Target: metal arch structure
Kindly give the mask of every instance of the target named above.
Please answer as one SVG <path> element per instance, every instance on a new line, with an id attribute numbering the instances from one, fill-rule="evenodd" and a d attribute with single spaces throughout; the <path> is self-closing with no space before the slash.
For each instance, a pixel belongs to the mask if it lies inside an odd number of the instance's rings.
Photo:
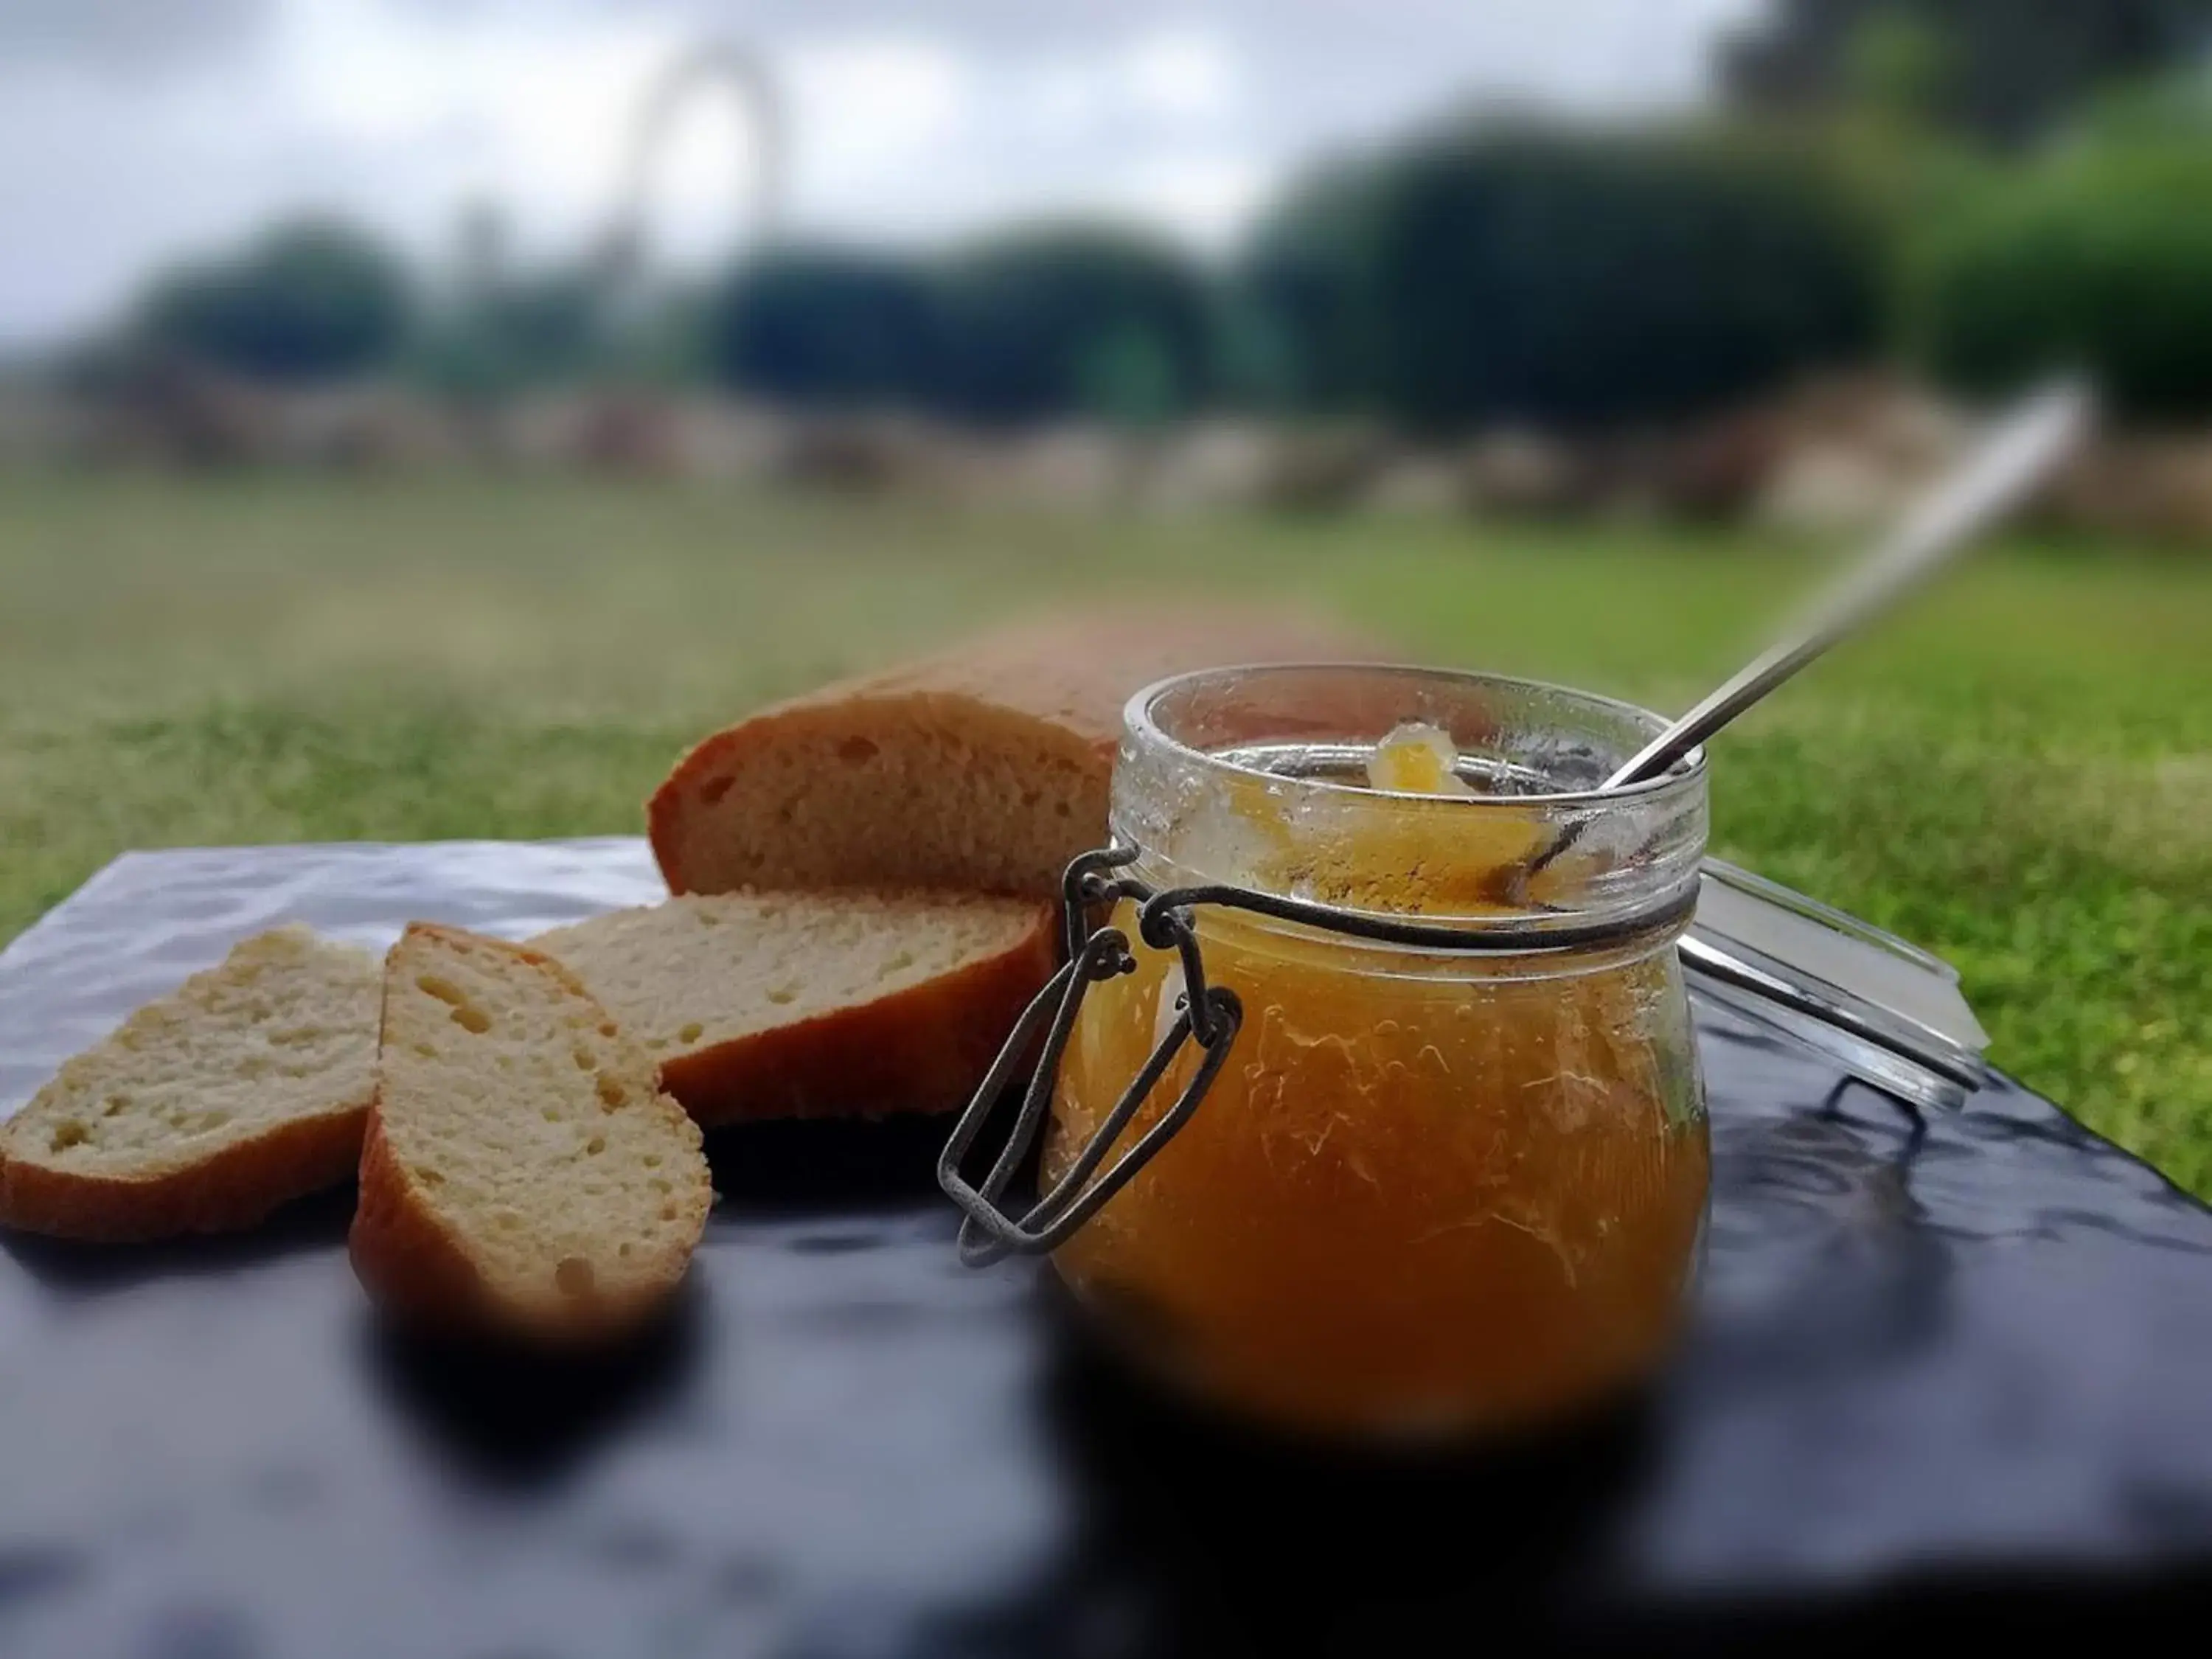
<path id="1" fill-rule="evenodd" d="M 692 48 L 672 62 L 648 89 L 630 128 L 611 221 L 602 249 L 602 268 L 618 288 L 641 274 L 645 249 L 645 227 L 653 169 L 677 119 L 695 96 L 720 88 L 739 109 L 751 140 L 751 166 L 744 175 L 748 187 L 741 204 L 745 232 L 754 246 L 765 246 L 773 237 L 780 222 L 787 147 L 784 105 L 774 73 L 762 56 L 734 42 L 713 42 Z"/>

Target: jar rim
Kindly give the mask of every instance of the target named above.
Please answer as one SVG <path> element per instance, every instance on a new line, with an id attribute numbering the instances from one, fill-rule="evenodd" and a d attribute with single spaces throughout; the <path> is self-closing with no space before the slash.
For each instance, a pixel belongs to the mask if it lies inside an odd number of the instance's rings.
<path id="1" fill-rule="evenodd" d="M 1135 692 L 1123 706 L 1123 730 L 1127 738 L 1161 746 L 1202 769 L 1229 775 L 1276 780 L 1282 775 L 1237 760 L 1219 751 L 1201 749 L 1170 732 L 1154 713 L 1159 703 L 1173 694 L 1216 683 L 1251 682 L 1291 674 L 1387 674 L 1407 678 L 1543 694 L 1620 717 L 1646 728 L 1646 738 L 1657 737 L 1672 721 L 1639 705 L 1553 682 L 1500 673 L 1378 661 L 1319 660 L 1222 665 L 1177 673 L 1156 681 Z M 1434 796 L 1316 777 L 1300 777 L 1300 787 L 1326 793 L 1420 800 L 1447 810 L 1468 808 L 1498 810 L 1607 808 L 1642 802 L 1702 784 L 1706 774 L 1705 750 L 1699 744 L 1657 776 L 1609 790 L 1596 787 L 1504 795 Z"/>

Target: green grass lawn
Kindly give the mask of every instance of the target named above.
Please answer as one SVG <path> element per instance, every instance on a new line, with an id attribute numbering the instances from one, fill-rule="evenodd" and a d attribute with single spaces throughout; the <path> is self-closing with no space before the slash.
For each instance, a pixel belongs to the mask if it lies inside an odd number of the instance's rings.
<path id="1" fill-rule="evenodd" d="M 640 800 L 687 740 L 763 699 L 950 636 L 984 618 L 1085 590 L 1166 597 L 1216 588 L 1315 599 L 1396 635 L 1416 659 L 1543 674 L 1675 709 L 1734 663 L 1768 616 L 1816 574 L 1807 555 L 1649 530 L 1507 530 L 1370 520 L 1070 523 L 574 482 L 191 483 L 84 478 L 0 481 L 0 939 L 127 847 L 355 837 L 529 836 L 636 830 Z M 1847 647 L 1716 746 L 1716 850 L 1923 942 L 1958 963 L 2003 1065 L 2202 1193 L 2212 1194 L 2212 562 L 2103 549 L 2014 549 L 1986 554 L 1876 637 Z"/>

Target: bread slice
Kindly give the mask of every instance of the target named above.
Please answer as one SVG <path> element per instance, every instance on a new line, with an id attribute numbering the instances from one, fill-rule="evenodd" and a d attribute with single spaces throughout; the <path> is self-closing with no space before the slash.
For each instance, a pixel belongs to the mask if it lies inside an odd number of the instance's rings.
<path id="1" fill-rule="evenodd" d="M 563 967 L 539 951 L 446 927 L 413 924 L 386 957 L 375 1096 L 361 1161 L 360 1202 L 349 1241 L 356 1273 L 377 1300 L 417 1322 L 556 1340 L 606 1336 L 638 1322 L 676 1288 L 703 1229 L 712 1195 L 698 1128 L 657 1086 L 654 1064 Z"/>
<path id="2" fill-rule="evenodd" d="M 563 961 L 660 1062 L 662 1085 L 703 1123 L 848 1113 L 949 1111 L 966 1103 L 1024 1007 L 1049 975 L 1055 958 L 1054 908 L 1032 901 L 960 895 L 848 890 L 678 897 L 658 906 L 617 912 L 544 934 L 532 943 Z"/>
<path id="3" fill-rule="evenodd" d="M 922 886 L 1052 897 L 1072 857 L 1104 841 L 1109 782 L 1127 698 L 1156 678 L 1201 665 L 1374 655 L 1364 637 L 1294 617 L 1117 615 L 1063 626 L 1020 629 L 904 669 L 844 683 L 770 708 L 706 739 L 681 760 L 648 804 L 648 830 L 662 872 L 674 893 L 726 892 L 750 887 Z"/>
<path id="4" fill-rule="evenodd" d="M 348 1181 L 357 1164 L 373 1084 L 378 989 L 375 957 L 292 926 L 238 944 L 220 965 L 192 975 L 175 992 L 141 1008 L 98 1045 L 72 1060 L 0 1129 L 0 1222 L 18 1229 L 86 1240 L 131 1241 L 250 1227 L 285 1200 Z"/>

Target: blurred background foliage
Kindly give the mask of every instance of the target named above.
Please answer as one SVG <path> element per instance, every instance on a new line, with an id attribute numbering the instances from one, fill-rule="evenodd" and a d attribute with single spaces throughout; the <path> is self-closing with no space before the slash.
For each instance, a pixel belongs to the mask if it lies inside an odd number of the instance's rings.
<path id="1" fill-rule="evenodd" d="M 2212 4 L 2203 0 L 1783 0 L 1722 51 L 1722 77 L 1735 102 L 1760 112 L 1826 112 L 1854 103 L 1904 104 L 1935 125 L 2002 147 L 2033 146 L 2072 118 L 2083 103 L 2106 88 L 2200 56 L 2212 23 Z"/>
<path id="2" fill-rule="evenodd" d="M 1948 217 L 1933 223 L 1917 246 L 1905 312 L 1911 343 L 1936 378 L 1971 392 L 2015 385 L 2055 359 L 2093 368 L 2110 398 L 2142 417 L 2199 417 L 2212 409 L 2212 146 L 2155 136 L 2084 142 L 2034 167 L 1994 179 Z"/>
<path id="3" fill-rule="evenodd" d="M 416 324 L 410 278 L 400 259 L 365 230 L 319 217 L 278 225 L 234 254 L 164 273 L 151 283 L 135 319 L 137 334 L 181 356 L 210 362 L 247 378 L 283 384 L 343 379 L 391 365 L 405 349 Z"/>
<path id="4" fill-rule="evenodd" d="M 1448 431 L 1504 422 L 1571 425 L 1703 412 L 1812 368 L 1863 360 L 1875 342 L 1880 283 L 1873 237 L 1832 169 L 1789 145 L 1765 145 L 1736 131 L 1595 134 L 1526 127 L 1479 127 L 1428 135 L 1293 198 L 1258 235 L 1247 299 L 1307 400 L 1324 408 L 1360 405 L 1419 430 Z"/>
<path id="5" fill-rule="evenodd" d="M 1080 419 L 1139 427 L 1214 408 L 1380 419 L 1413 431 L 1647 422 L 1702 411 L 1836 362 L 1887 355 L 1966 394 L 1991 394 L 2057 364 L 2097 373 L 2124 413 L 2156 422 L 2212 414 L 2212 84 L 2203 65 L 2212 0 L 2044 0 L 2033 29 L 1998 0 L 1801 0 L 1772 7 L 1723 50 L 1723 108 L 1638 126 L 1595 130 L 1522 119 L 1446 122 L 1374 153 L 1338 159 L 1293 185 L 1230 258 L 1206 263 L 1159 238 L 1112 224 L 1036 225 L 926 254 L 858 247 L 769 246 L 702 286 L 639 296 L 599 261 L 517 271 L 490 215 L 465 216 L 448 270 L 414 273 L 365 230 L 318 219 L 277 227 L 243 248 L 159 276 L 107 351 L 147 348 L 274 385 L 404 375 L 447 395 L 487 401 L 612 374 L 649 374 L 808 409 L 892 408 L 986 428 Z"/>

